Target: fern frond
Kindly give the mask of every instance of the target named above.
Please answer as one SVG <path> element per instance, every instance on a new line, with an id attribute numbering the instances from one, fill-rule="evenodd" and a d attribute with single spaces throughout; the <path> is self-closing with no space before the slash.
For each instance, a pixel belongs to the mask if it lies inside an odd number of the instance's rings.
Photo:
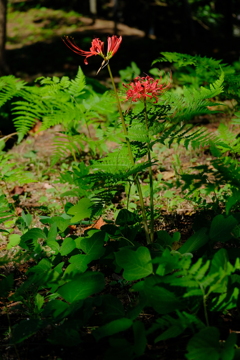
<path id="1" fill-rule="evenodd" d="M 225 72 L 221 71 L 220 76 L 214 83 L 210 84 L 210 88 L 209 89 L 205 87 L 201 86 L 200 89 L 197 89 L 184 87 L 184 95 L 189 103 L 193 100 L 196 102 L 203 100 L 208 99 L 215 97 L 221 93 L 223 92 L 224 73 Z"/>
<path id="2" fill-rule="evenodd" d="M 70 85 L 68 89 L 69 93 L 75 98 L 76 98 L 83 94 L 84 93 L 83 90 L 85 88 L 86 84 L 86 79 L 84 74 L 81 68 L 82 67 L 79 67 L 77 75 L 75 79 L 71 81 Z"/>
<path id="3" fill-rule="evenodd" d="M 40 77 L 35 80 L 35 81 L 39 81 L 40 79 L 40 83 L 41 85 L 45 85 L 44 87 L 44 91 L 45 95 L 47 93 L 50 95 L 52 95 L 59 92 L 59 91 L 63 91 L 67 89 L 70 85 L 70 81 L 68 77 L 64 76 L 61 79 L 55 76 L 51 77 L 53 78 L 47 77 Z"/>
<path id="4" fill-rule="evenodd" d="M 0 107 L 9 100 L 13 98 L 14 96 L 19 95 L 20 91 L 25 87 L 26 83 L 26 82 L 23 81 L 16 78 L 12 75 L 8 75 L 10 76 L 4 76 L 0 78 Z"/>
<path id="5" fill-rule="evenodd" d="M 118 149 L 113 152 L 109 154 L 104 158 L 99 161 L 94 162 L 92 167 L 93 169 L 106 171 L 113 174 L 117 173 L 124 170 L 126 171 L 131 168 L 132 164 L 132 163 L 129 157 L 128 148 L 124 146 L 122 148 Z"/>
<path id="6" fill-rule="evenodd" d="M 14 208 L 13 208 L 12 204 L 9 204 L 7 200 L 5 195 L 1 194 L 3 195 L 0 195 L 0 224 L 11 219 L 15 216 Z"/>

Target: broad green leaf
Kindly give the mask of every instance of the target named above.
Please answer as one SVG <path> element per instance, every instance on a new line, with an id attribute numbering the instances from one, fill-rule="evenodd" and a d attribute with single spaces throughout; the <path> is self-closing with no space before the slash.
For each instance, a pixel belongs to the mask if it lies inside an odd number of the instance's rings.
<path id="1" fill-rule="evenodd" d="M 75 205 L 68 210 L 68 214 L 73 215 L 74 215 L 72 219 L 71 218 L 71 223 L 79 222 L 85 218 L 90 218 L 92 213 L 92 207 L 93 203 L 87 198 L 83 198 Z"/>
<path id="2" fill-rule="evenodd" d="M 15 246 L 19 244 L 21 239 L 21 236 L 18 234 L 12 234 L 10 235 L 9 236 L 9 242 L 7 246 L 7 249 L 10 249 Z"/>
<path id="3" fill-rule="evenodd" d="M 38 293 L 37 293 L 35 297 L 35 305 L 38 311 L 41 309 L 44 303 L 44 296 L 43 296 Z"/>
<path id="4" fill-rule="evenodd" d="M 144 297 L 142 295 L 138 301 L 136 306 L 129 309 L 126 314 L 129 319 L 134 320 L 138 317 L 143 310 L 144 308 L 147 304 L 147 299 Z"/>
<path id="5" fill-rule="evenodd" d="M 109 322 L 117 319 L 122 318 L 125 316 L 125 312 L 122 304 L 120 300 L 116 297 L 109 294 L 103 296 L 102 303 L 103 310 L 102 315 L 101 317 L 104 323 L 108 323 Z"/>
<path id="6" fill-rule="evenodd" d="M 186 328 L 182 327 L 179 323 L 179 325 L 173 325 L 171 326 L 154 340 L 155 343 L 172 338 L 175 338 L 181 334 L 182 334 L 185 329 Z"/>
<path id="7" fill-rule="evenodd" d="M 209 274 L 213 274 L 219 272 L 220 267 L 221 268 L 225 270 L 227 269 L 228 258 L 228 254 L 226 249 L 220 249 L 215 253 L 211 262 L 210 271 L 209 269 Z"/>
<path id="8" fill-rule="evenodd" d="M 94 294 L 99 292 L 103 289 L 105 285 L 104 278 L 103 274 L 99 272 L 86 272 L 86 273 L 78 275 L 78 277 L 66 284 L 59 288 L 57 292 L 67 301 L 71 303 L 77 300 L 82 300 Z"/>
<path id="9" fill-rule="evenodd" d="M 49 272 L 51 270 L 52 266 L 51 262 L 48 259 L 44 258 L 35 266 L 31 267 L 28 271 L 28 273 L 32 272 L 36 274 L 41 274 Z"/>
<path id="10" fill-rule="evenodd" d="M 66 277 L 68 274 L 75 275 L 79 273 L 83 273 L 87 270 L 88 266 L 88 264 L 93 260 L 88 255 L 80 254 L 76 254 L 78 255 L 73 255 L 69 260 L 70 264 L 66 269 L 64 273 L 64 277 Z"/>
<path id="11" fill-rule="evenodd" d="M 234 228 L 238 223 L 237 219 L 231 215 L 226 217 L 222 215 L 216 215 L 212 221 L 209 235 L 212 242 L 220 241 L 221 242 L 225 242 L 232 238 L 231 232 L 232 232 Z"/>
<path id="12" fill-rule="evenodd" d="M 32 215 L 30 214 L 25 214 L 23 210 L 21 216 L 25 223 L 28 228 L 31 224 L 32 220 Z"/>
<path id="13" fill-rule="evenodd" d="M 31 319 L 27 320 L 23 320 L 13 327 L 11 342 L 14 344 L 20 343 L 34 334 L 40 329 L 47 325 L 47 323 L 46 322 L 39 319 Z"/>
<path id="14" fill-rule="evenodd" d="M 71 238 L 65 238 L 60 249 L 60 251 L 59 251 L 62 256 L 68 255 L 70 253 L 75 249 L 76 245 L 73 239 Z"/>
<path id="15" fill-rule="evenodd" d="M 153 259 L 152 263 L 160 265 L 157 267 L 156 274 L 160 276 L 163 276 L 174 270 L 178 269 L 180 267 L 181 269 L 181 263 L 180 259 L 182 255 L 179 253 L 178 252 L 172 253 L 169 248 L 166 248 L 159 258 L 157 257 Z"/>
<path id="16" fill-rule="evenodd" d="M 226 213 L 228 216 L 231 209 L 236 203 L 240 201 L 240 191 L 238 190 L 234 190 L 232 196 L 228 197 L 226 204 Z"/>
<path id="17" fill-rule="evenodd" d="M 162 314 L 166 314 L 181 308 L 182 304 L 179 298 L 172 292 L 171 292 L 163 287 L 160 286 L 158 278 L 154 276 L 153 276 L 146 278 L 144 281 L 144 291 L 147 297 L 148 301 L 151 305 L 158 313 Z"/>
<path id="18" fill-rule="evenodd" d="M 135 224 L 137 222 L 139 222 L 139 218 L 135 213 L 128 211 L 130 210 L 125 209 L 121 209 L 118 214 L 116 220 L 116 225 L 121 225 L 123 226 Z"/>
<path id="19" fill-rule="evenodd" d="M 165 246 L 169 245 L 171 246 L 174 241 L 177 241 L 166 232 L 168 231 L 159 230 L 161 231 L 157 231 L 157 241 L 160 245 Z"/>
<path id="20" fill-rule="evenodd" d="M 52 241 L 56 241 L 57 236 L 58 234 L 57 229 L 57 225 L 56 223 L 52 223 L 47 235 L 47 242 Z"/>
<path id="21" fill-rule="evenodd" d="M 55 254 L 59 252 L 60 248 L 59 243 L 57 241 L 51 240 L 47 240 L 46 243 L 46 245 L 52 249 L 55 253 Z"/>
<path id="22" fill-rule="evenodd" d="M 63 218 L 62 216 L 57 216 L 52 218 L 53 224 L 55 223 L 58 228 L 61 231 L 59 232 L 64 232 L 70 224 L 70 219 Z"/>
<path id="23" fill-rule="evenodd" d="M 144 247 L 139 247 L 136 252 L 128 249 L 123 249 L 116 253 L 115 252 L 116 260 L 117 264 L 124 269 L 123 276 L 127 281 L 137 280 L 147 276 L 151 274 L 153 270 L 151 260 L 151 256 L 148 248 Z"/>
<path id="24" fill-rule="evenodd" d="M 188 343 L 187 347 L 188 353 L 185 355 L 188 360 L 204 360 L 208 359 L 215 360 L 219 360 L 220 358 L 219 330 L 214 327 L 208 327 L 203 329 L 192 337 Z"/>
<path id="25" fill-rule="evenodd" d="M 133 324 L 134 343 L 134 351 L 137 356 L 140 356 L 144 354 L 146 348 L 147 342 L 145 329 L 143 323 L 139 321 L 135 321 Z"/>
<path id="26" fill-rule="evenodd" d="M 44 232 L 41 229 L 37 228 L 33 228 L 29 230 L 25 233 L 25 234 L 21 236 L 21 242 L 20 240 L 19 246 L 25 249 L 30 250 L 34 250 L 36 253 L 41 252 L 41 248 L 39 242 L 38 244 L 38 240 L 42 239 L 46 240 L 46 236 Z"/>
<path id="27" fill-rule="evenodd" d="M 46 240 L 46 236 L 44 232 L 41 229 L 37 228 L 33 228 L 29 230 L 28 230 L 25 234 L 21 236 L 21 240 L 24 242 L 28 240 L 35 239 L 42 239 Z"/>
<path id="28" fill-rule="evenodd" d="M 87 255 L 93 260 L 95 260 L 99 258 L 104 254 L 105 250 L 104 246 L 103 248 L 104 243 L 105 233 L 101 231 L 97 232 L 96 232 L 90 237 L 82 238 L 82 239 L 78 245 L 78 249 L 80 249 L 84 251 L 86 255 Z"/>
<path id="29" fill-rule="evenodd" d="M 197 250 L 206 244 L 208 240 L 208 236 L 206 233 L 207 229 L 206 228 L 202 228 L 199 230 L 190 237 L 178 251 L 182 254 L 189 253 L 193 252 Z"/>
<path id="30" fill-rule="evenodd" d="M 56 299 L 48 302 L 44 308 L 42 314 L 43 317 L 48 317 L 60 320 L 62 318 L 66 316 L 66 311 L 68 310 L 69 306 L 66 302 L 60 300 L 56 300 Z"/>
<path id="31" fill-rule="evenodd" d="M 235 333 L 231 333 L 228 337 L 224 344 L 223 343 L 223 348 L 221 354 L 221 360 L 231 360 L 235 359 L 235 345 L 237 342 L 237 337 Z"/>
<path id="32" fill-rule="evenodd" d="M 132 326 L 132 320 L 131 320 L 127 318 L 122 318 L 120 319 L 114 320 L 109 323 L 105 325 L 104 325 L 93 332 L 93 334 L 95 338 L 97 341 L 104 337 L 112 335 L 126 330 L 130 327 Z"/>

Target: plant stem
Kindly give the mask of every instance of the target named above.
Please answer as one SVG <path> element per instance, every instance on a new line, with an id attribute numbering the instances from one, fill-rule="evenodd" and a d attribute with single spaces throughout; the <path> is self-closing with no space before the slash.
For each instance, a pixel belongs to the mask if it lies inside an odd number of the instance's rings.
<path id="1" fill-rule="evenodd" d="M 149 177 L 150 197 L 150 240 L 152 244 L 154 240 L 154 201 L 153 196 L 154 198 L 153 183 L 153 178 L 152 167 L 150 163 L 149 170 Z M 144 99 L 144 106 L 145 120 L 147 135 L 148 142 L 147 144 L 148 160 L 151 164 L 151 151 L 150 147 L 149 130 L 148 123 L 147 108 L 146 99 Z"/>
<path id="2" fill-rule="evenodd" d="M 107 66 L 113 87 L 117 103 L 117 105 L 122 125 L 124 136 L 125 134 L 126 142 L 127 144 L 129 157 L 132 164 L 134 166 L 135 164 L 133 155 L 130 142 L 128 138 L 128 133 L 123 114 L 122 110 L 121 105 L 116 87 L 111 70 L 109 63 Z M 147 244 L 150 244 L 151 242 L 149 235 L 149 231 L 148 227 L 146 214 L 142 191 L 138 176 L 139 175 L 136 175 L 134 180 L 136 184 L 139 196 L 140 204 L 142 212 L 143 222 L 146 238 Z"/>
<path id="3" fill-rule="evenodd" d="M 207 327 L 208 325 L 209 327 L 209 322 L 207 310 L 207 305 L 206 303 L 207 299 L 207 295 L 206 295 L 203 287 L 200 283 L 199 285 L 203 294 L 203 302 L 204 314 Z"/>

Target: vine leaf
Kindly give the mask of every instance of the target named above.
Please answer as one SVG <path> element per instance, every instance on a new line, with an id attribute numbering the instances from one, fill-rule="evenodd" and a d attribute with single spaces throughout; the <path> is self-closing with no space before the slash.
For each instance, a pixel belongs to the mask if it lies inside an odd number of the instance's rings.
<path id="1" fill-rule="evenodd" d="M 124 269 L 123 276 L 126 280 L 131 281 L 140 279 L 149 275 L 152 273 L 153 269 L 151 261 L 151 256 L 148 248 L 144 247 L 140 247 L 135 251 L 128 249 L 123 249 L 115 254 L 117 263 L 120 266 Z"/>
<path id="2" fill-rule="evenodd" d="M 128 329 L 132 324 L 132 320 L 131 320 L 127 318 L 123 318 L 115 320 L 114 320 L 107 324 L 101 327 L 94 331 L 93 335 L 97 341 L 104 337 L 115 334 Z"/>
<path id="3" fill-rule="evenodd" d="M 83 198 L 75 205 L 68 210 L 68 214 L 73 215 L 74 215 L 72 219 L 71 218 L 71 223 L 75 223 L 80 221 L 85 218 L 89 218 L 91 216 L 92 212 L 92 208 L 91 208 L 93 204 L 88 198 Z"/>
<path id="4" fill-rule="evenodd" d="M 78 275 L 75 279 L 71 281 L 59 288 L 58 293 L 61 296 L 67 301 L 71 303 L 75 301 L 82 300 L 94 294 L 99 292 L 103 289 L 105 285 L 104 278 L 103 274 L 98 272 L 88 272 Z"/>
<path id="5" fill-rule="evenodd" d="M 187 360 L 203 360 L 207 359 L 218 360 L 232 360 L 234 357 L 234 347 L 236 340 L 236 334 L 230 334 L 222 349 L 219 340 L 220 334 L 218 329 L 214 327 L 209 327 L 202 330 L 191 338 L 187 346 L 188 353 L 186 355 Z"/>

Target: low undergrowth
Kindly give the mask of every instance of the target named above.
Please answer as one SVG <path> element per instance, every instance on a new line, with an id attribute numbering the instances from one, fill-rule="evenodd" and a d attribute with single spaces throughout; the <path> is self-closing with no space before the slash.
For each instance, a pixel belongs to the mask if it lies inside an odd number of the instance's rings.
<path id="1" fill-rule="evenodd" d="M 0 165 L 2 169 L 1 181 L 4 186 L 0 201 L 1 233 L 6 242 L 0 260 L 2 275 L 0 286 L 2 358 L 32 359 L 38 357 L 49 359 L 89 358 L 96 359 L 176 359 L 203 360 L 211 357 L 215 360 L 231 360 L 240 358 L 238 335 L 239 330 L 240 252 L 239 246 L 240 232 L 239 202 L 240 198 L 238 115 L 239 107 L 239 74 L 233 67 L 216 60 L 173 53 L 164 53 L 157 61 L 173 63 L 172 74 L 156 80 L 156 67 L 150 71 L 151 76 L 139 77 L 140 71 L 135 64 L 120 72 L 121 81 L 112 93 L 95 81 L 87 80 L 80 68 L 74 80 L 67 78 L 39 78 L 37 88 L 10 76 L 0 78 L 0 103 L 3 118 L 13 118 L 20 143 L 37 122 L 41 123 L 40 131 L 61 125 L 54 141 L 54 150 L 43 171 L 36 155 L 27 156 L 36 171 L 24 163 L 22 168 L 15 165 L 13 155 L 2 151 Z M 45 207 L 51 209 L 37 216 L 18 206 L 22 189 L 16 190 L 16 181 L 21 188 L 35 181 L 46 181 L 51 192 L 51 198 L 45 197 Z M 194 214 L 187 232 L 166 224 L 168 217 L 174 218 L 174 211 L 187 202 L 191 207 L 190 214 Z M 198 123 L 203 119 L 225 119 L 214 133 Z M 109 62 L 112 55 L 110 50 L 104 58 L 101 68 L 106 65 L 112 78 Z M 65 188 L 50 187 L 52 177 Z M 60 207 L 51 207 L 54 197 L 61 203 Z M 188 214 L 185 208 L 181 215 L 183 224 Z M 171 168 L 165 158 L 171 155 Z M 15 186 L 15 195 L 9 192 Z"/>

